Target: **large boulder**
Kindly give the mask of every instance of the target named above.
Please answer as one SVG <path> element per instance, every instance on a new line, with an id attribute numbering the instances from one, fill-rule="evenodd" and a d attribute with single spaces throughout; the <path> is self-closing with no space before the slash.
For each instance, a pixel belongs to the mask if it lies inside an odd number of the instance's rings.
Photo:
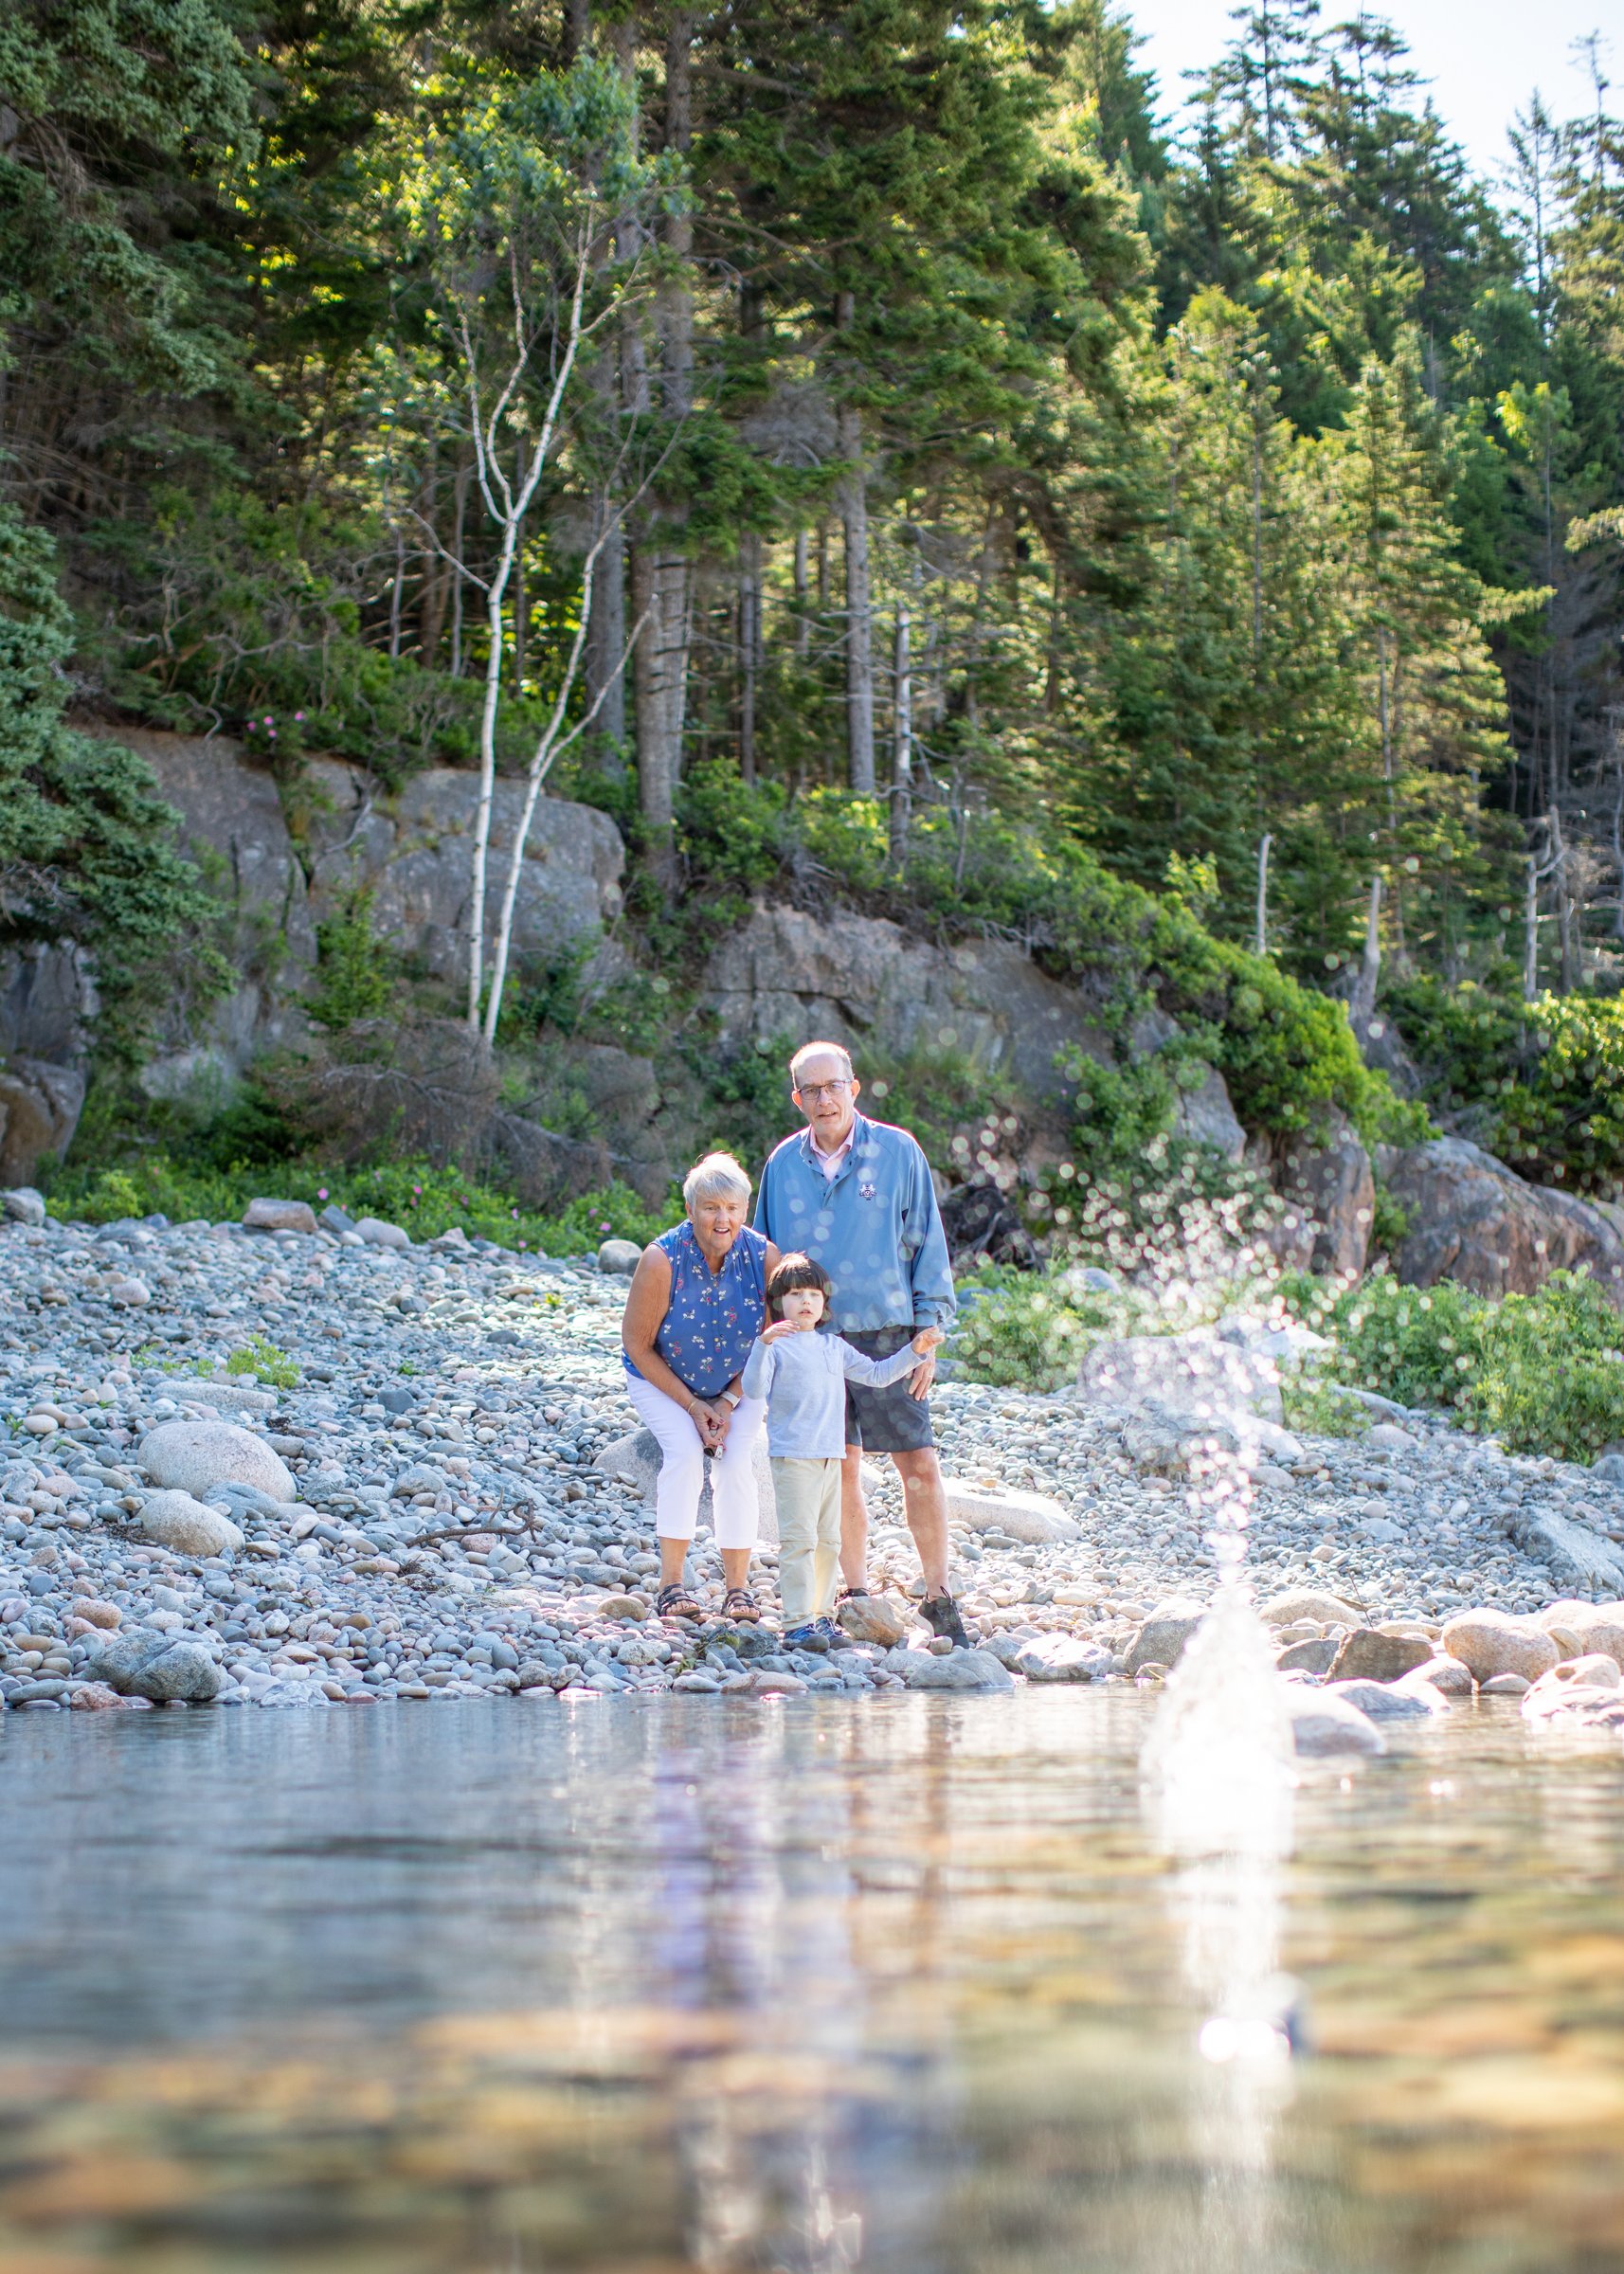
<path id="1" fill-rule="evenodd" d="M 466 964 L 476 780 L 466 770 L 434 767 L 413 775 L 393 793 L 361 767 L 330 758 L 305 762 L 313 794 L 306 840 L 312 914 L 317 919 L 343 912 L 357 887 L 370 888 L 375 929 L 438 977 L 456 976 Z M 596 808 L 544 795 L 535 805 L 521 863 L 512 941 L 514 962 L 556 957 L 562 948 L 594 941 L 620 911 L 624 848 L 611 818 Z M 497 778 L 493 800 L 487 884 L 486 934 L 494 937 L 525 791 L 522 778 Z"/>
<path id="2" fill-rule="evenodd" d="M 302 761 L 297 846 L 274 775 L 229 738 L 83 723 L 138 750 L 153 765 L 161 797 L 181 814 L 181 843 L 217 875 L 238 985 L 213 1011 L 203 1041 L 175 1032 L 140 1078 L 151 1095 L 170 1095 L 229 1082 L 252 1056 L 304 1034 L 300 1003 L 316 964 L 316 924 L 350 911 L 357 892 L 370 889 L 375 931 L 440 978 L 459 971 L 465 961 L 477 779 L 461 768 L 428 767 L 393 792 L 362 766 L 315 755 Z M 514 959 L 546 960 L 599 938 L 620 910 L 623 847 L 612 820 L 597 809 L 544 795 L 535 807 L 521 867 L 512 942 Z M 495 785 L 485 920 L 494 934 L 526 785 L 511 777 Z"/>
<path id="3" fill-rule="evenodd" d="M 155 1486 L 203 1499 L 211 1488 L 224 1484 L 251 1487 L 282 1504 L 298 1498 L 293 1477 L 279 1455 L 263 1440 L 245 1430 L 222 1421 L 179 1420 L 161 1423 L 143 1439 L 137 1453 L 138 1464 Z"/>
<path id="4" fill-rule="evenodd" d="M 1077 1526 L 1059 1502 L 1042 1494 L 1013 1488 L 988 1488 L 947 1477 L 944 1481 L 949 1521 L 959 1521 L 977 1532 L 1001 1531 L 1022 1543 L 1037 1545 L 1076 1539 Z"/>
<path id="5" fill-rule="evenodd" d="M 1615 1592 L 1624 1589 L 1624 1550 L 1601 1534 L 1575 1519 L 1552 1508 L 1518 1508 L 1509 1523 L 1510 1537 L 1525 1553 L 1543 1561 L 1560 1585 Z"/>
<path id="6" fill-rule="evenodd" d="M 1522 1700 L 1521 1710 L 1524 1718 L 1535 1724 L 1556 1722 L 1614 1729 L 1624 1724 L 1624 1695 L 1616 1664 L 1608 1656 L 1587 1656 L 1562 1663 L 1536 1680 Z"/>
<path id="7" fill-rule="evenodd" d="M 912 1612 L 893 1597 L 882 1594 L 847 1596 L 837 1604 L 834 1615 L 840 1627 L 854 1641 L 874 1644 L 889 1650 L 901 1645 L 915 1626 Z"/>
<path id="8" fill-rule="evenodd" d="M 1277 1629 L 1308 1620 L 1323 1626 L 1344 1625 L 1351 1630 L 1362 1628 L 1365 1622 L 1362 1612 L 1344 1598 L 1321 1590 L 1301 1588 L 1289 1590 L 1258 1605 L 1260 1616 L 1266 1625 Z"/>
<path id="9" fill-rule="evenodd" d="M 314 1210 L 304 1201 L 263 1196 L 250 1199 L 242 1219 L 245 1229 L 268 1233 L 286 1231 L 314 1235 L 316 1229 L 316 1219 Z"/>
<path id="10" fill-rule="evenodd" d="M 159 1384 L 160 1394 L 180 1401 L 203 1403 L 221 1411 L 267 1414 L 275 1410 L 277 1400 L 272 1392 L 236 1379 L 216 1381 L 206 1378 L 181 1377 L 164 1381 Z"/>
<path id="11" fill-rule="evenodd" d="M 943 1224 L 955 1272 L 966 1271 L 984 1261 L 1001 1265 L 1028 1266 L 1036 1255 L 1034 1241 L 1022 1222 L 1017 1203 L 996 1180 L 980 1179 L 947 1192 L 941 1203 Z"/>
<path id="12" fill-rule="evenodd" d="M 1526 1183 L 1496 1158 L 1464 1139 L 1443 1138 L 1397 1152 L 1384 1161 L 1384 1180 L 1393 1199 L 1413 1212 L 1413 1222 L 1393 1261 L 1398 1277 L 1408 1284 L 1426 1287 L 1450 1278 L 1489 1296 L 1534 1292 L 1557 1270 L 1586 1270 L 1614 1303 L 1624 1309 L 1624 1239 L 1598 1210 L 1562 1191 Z"/>
<path id="13" fill-rule="evenodd" d="M 1046 1634 L 1020 1644 L 1014 1657 L 1014 1668 L 1031 1682 L 1087 1682 L 1107 1677 L 1113 1668 L 1110 1651 L 1086 1638 L 1061 1634 Z"/>
<path id="14" fill-rule="evenodd" d="M 1322 1694 L 1326 1697 L 1335 1697 L 1358 1709 L 1373 1722 L 1429 1719 L 1447 1710 L 1447 1700 L 1422 1683 L 1395 1687 L 1371 1679 L 1334 1680 Z"/>
<path id="15" fill-rule="evenodd" d="M 1332 1666 L 1335 1680 L 1387 1684 L 1396 1682 L 1412 1671 L 1428 1664 L 1434 1655 L 1431 1642 L 1417 1636 L 1387 1633 L 1379 1629 L 1358 1628 L 1345 1636 Z"/>
<path id="16" fill-rule="evenodd" d="M 1376 1724 L 1351 1701 L 1329 1690 L 1292 1686 L 1289 1691 L 1287 1707 L 1290 1722 L 1294 1750 L 1302 1757 L 1320 1757 L 1341 1755 L 1372 1756 L 1385 1752 L 1385 1742 Z"/>
<path id="17" fill-rule="evenodd" d="M 1548 1606 L 1537 1615 L 1538 1623 L 1549 1632 L 1559 1628 L 1573 1634 L 1581 1655 L 1604 1654 L 1624 1669 L 1624 1604 L 1616 1601 L 1594 1603 L 1577 1600 L 1564 1600 Z"/>
<path id="18" fill-rule="evenodd" d="M 1562 1656 L 1558 1643 L 1535 1618 L 1520 1616 L 1492 1608 L 1475 1608 L 1452 1618 L 1440 1631 L 1440 1651 L 1466 1666 L 1479 1685 L 1505 1674 L 1514 1674 L 1531 1683 L 1556 1666 Z"/>
<path id="19" fill-rule="evenodd" d="M 1013 1676 L 1001 1663 L 988 1651 L 976 1649 L 957 1649 L 939 1656 L 928 1651 L 898 1650 L 890 1652 L 885 1662 L 888 1669 L 899 1674 L 910 1689 L 952 1691 L 1006 1690 L 1014 1687 Z"/>
<path id="20" fill-rule="evenodd" d="M 0 1187 L 28 1187 L 42 1159 L 62 1159 L 75 1132 L 85 1096 L 85 1077 L 77 1069 L 25 1056 L 13 1056 L 0 1071 Z"/>

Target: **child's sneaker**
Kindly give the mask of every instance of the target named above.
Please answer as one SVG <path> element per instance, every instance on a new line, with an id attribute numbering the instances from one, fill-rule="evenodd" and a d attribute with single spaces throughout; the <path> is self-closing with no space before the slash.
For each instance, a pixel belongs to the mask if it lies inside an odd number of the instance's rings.
<path id="1" fill-rule="evenodd" d="M 814 1620 L 785 1631 L 782 1641 L 785 1648 L 796 1649 L 825 1653 L 829 1646 L 822 1622 Z"/>

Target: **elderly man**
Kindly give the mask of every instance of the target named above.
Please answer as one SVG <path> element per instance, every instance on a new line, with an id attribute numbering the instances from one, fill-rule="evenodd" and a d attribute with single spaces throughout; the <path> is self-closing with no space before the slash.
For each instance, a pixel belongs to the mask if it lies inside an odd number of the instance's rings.
<path id="1" fill-rule="evenodd" d="M 801 1250 L 821 1264 L 834 1283 L 828 1324 L 868 1356 L 889 1357 L 923 1326 L 949 1327 L 956 1311 L 947 1243 L 928 1163 L 914 1137 L 899 1128 L 868 1119 L 855 1110 L 860 1088 L 848 1053 L 838 1044 L 813 1040 L 797 1051 L 789 1066 L 793 1097 L 808 1127 L 775 1147 L 763 1171 L 755 1224 L 781 1253 Z M 867 1512 L 861 1487 L 861 1453 L 888 1452 L 903 1482 L 907 1520 L 920 1557 L 926 1586 L 923 1611 L 934 1633 L 963 1647 L 968 1640 L 948 1587 L 947 1501 L 926 1401 L 935 1364 L 927 1358 L 905 1382 L 884 1391 L 847 1387 L 846 1443 L 842 1480 L 841 1599 L 866 1594 Z"/>

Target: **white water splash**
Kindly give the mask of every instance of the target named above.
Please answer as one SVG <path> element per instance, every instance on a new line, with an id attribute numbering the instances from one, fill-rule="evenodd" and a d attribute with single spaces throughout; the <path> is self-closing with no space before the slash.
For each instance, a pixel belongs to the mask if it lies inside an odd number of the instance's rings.
<path id="1" fill-rule="evenodd" d="M 1295 1989 L 1281 1971 L 1282 1872 L 1292 1843 L 1292 1737 L 1272 1641 L 1254 1607 L 1245 1571 L 1245 1535 L 1252 1504 L 1249 1478 L 1236 1455 L 1212 1453 L 1191 1492 L 1212 1518 L 1209 1541 L 1220 1574 L 1217 1597 L 1170 1675 L 1141 1764 L 1145 1801 L 1153 1835 L 1178 1865 L 1166 1890 L 1183 1947 L 1182 1976 L 1198 2018 L 1189 2120 L 1191 2149 L 1201 2174 L 1200 2248 L 1205 2274 L 1267 2274 L 1290 2263 L 1278 2239 L 1272 2154 L 1277 2121 L 1290 2098 Z"/>

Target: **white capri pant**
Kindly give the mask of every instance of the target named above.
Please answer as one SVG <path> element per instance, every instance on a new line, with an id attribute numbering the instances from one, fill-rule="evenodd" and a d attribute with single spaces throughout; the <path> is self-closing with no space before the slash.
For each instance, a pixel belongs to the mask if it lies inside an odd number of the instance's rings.
<path id="1" fill-rule="evenodd" d="M 694 1539 L 704 1479 L 704 1448 L 695 1422 L 683 1407 L 640 1377 L 628 1375 L 624 1378 L 631 1403 L 660 1444 L 662 1462 L 657 1488 L 657 1537 L 677 1540 Z M 753 1461 L 766 1411 L 765 1399 L 743 1398 L 735 1409 L 724 1450 L 713 1458 L 713 1516 L 715 1543 L 721 1549 L 755 1549 L 758 1533 L 758 1505 Z"/>

